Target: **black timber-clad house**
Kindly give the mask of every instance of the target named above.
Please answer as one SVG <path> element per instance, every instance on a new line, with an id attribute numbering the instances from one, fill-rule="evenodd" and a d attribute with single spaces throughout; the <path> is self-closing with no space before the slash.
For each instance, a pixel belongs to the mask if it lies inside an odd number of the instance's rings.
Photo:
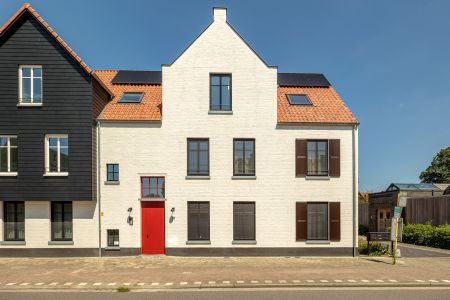
<path id="1" fill-rule="evenodd" d="M 25 4 L 0 30 L 0 203 L 3 208 L 3 235 L 0 240 L 4 244 L 21 245 L 26 243 L 26 201 L 49 201 L 51 209 L 51 232 L 44 237 L 51 236 L 51 241 L 72 244 L 72 201 L 95 201 L 97 193 L 96 184 L 96 129 L 95 120 L 110 98 L 110 92 L 91 73 L 90 69 L 45 22 L 29 4 Z"/>

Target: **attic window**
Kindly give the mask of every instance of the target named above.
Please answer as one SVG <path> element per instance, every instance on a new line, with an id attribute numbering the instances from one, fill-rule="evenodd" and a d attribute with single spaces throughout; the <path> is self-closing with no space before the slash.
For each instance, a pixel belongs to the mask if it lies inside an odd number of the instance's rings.
<path id="1" fill-rule="evenodd" d="M 143 97 L 144 93 L 142 92 L 124 92 L 122 96 L 118 102 L 121 103 L 140 103 Z"/>
<path id="2" fill-rule="evenodd" d="M 307 95 L 303 94 L 288 94 L 286 95 L 288 100 L 291 105 L 312 105 L 312 103 Z"/>

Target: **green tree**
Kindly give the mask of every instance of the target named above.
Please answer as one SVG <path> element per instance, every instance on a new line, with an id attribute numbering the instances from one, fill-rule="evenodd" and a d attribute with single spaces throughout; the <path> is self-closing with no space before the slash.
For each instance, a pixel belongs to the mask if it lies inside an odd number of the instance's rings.
<path id="1" fill-rule="evenodd" d="M 450 146 L 441 150 L 433 159 L 431 164 L 425 171 L 421 172 L 420 177 L 421 181 L 425 183 L 450 183 Z"/>

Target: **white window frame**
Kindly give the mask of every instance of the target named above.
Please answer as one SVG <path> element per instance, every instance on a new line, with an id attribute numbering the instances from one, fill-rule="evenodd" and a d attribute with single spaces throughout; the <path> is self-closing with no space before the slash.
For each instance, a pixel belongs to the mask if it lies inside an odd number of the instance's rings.
<path id="1" fill-rule="evenodd" d="M 45 136 L 45 169 L 44 176 L 67 176 L 70 174 L 67 172 L 61 172 L 60 169 L 60 139 L 63 138 L 69 138 L 67 134 L 49 134 Z M 49 153 L 50 155 L 49 146 L 49 139 L 52 138 L 56 138 L 58 139 L 57 146 L 57 167 L 58 171 L 54 172 L 50 172 L 49 161 Z"/>
<path id="2" fill-rule="evenodd" d="M 17 136 L 13 135 L 0 135 L 1 138 L 7 138 L 7 167 L 8 171 L 6 172 L 0 172 L 0 176 L 17 176 L 18 174 L 18 172 L 17 171 L 13 172 L 11 172 L 11 146 L 12 148 L 10 140 L 12 138 L 16 138 L 17 140 Z M 18 148 L 18 146 L 14 146 L 12 147 Z"/>
<path id="3" fill-rule="evenodd" d="M 19 101 L 18 105 L 21 106 L 42 106 L 43 98 L 43 70 L 42 65 L 20 65 L 18 70 L 19 76 Z M 24 103 L 23 101 L 22 86 L 23 79 L 22 70 L 24 68 L 31 68 L 30 83 L 31 90 L 30 91 L 30 102 L 28 103 Z M 41 77 L 35 77 L 41 79 L 41 98 L 40 102 L 35 102 L 34 97 L 33 99 L 34 89 L 34 81 L 33 79 L 35 78 L 34 73 L 34 68 L 40 68 L 41 70 Z"/>

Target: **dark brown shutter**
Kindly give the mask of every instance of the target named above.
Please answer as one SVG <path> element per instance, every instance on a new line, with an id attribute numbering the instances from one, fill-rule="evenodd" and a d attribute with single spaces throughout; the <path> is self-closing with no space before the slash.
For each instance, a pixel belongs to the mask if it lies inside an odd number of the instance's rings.
<path id="1" fill-rule="evenodd" d="M 198 203 L 188 203 L 188 240 L 197 240 L 199 235 L 199 230 L 198 232 L 199 227 L 198 220 L 199 208 Z"/>
<path id="2" fill-rule="evenodd" d="M 305 241 L 307 238 L 307 203 L 305 202 L 297 202 L 296 205 L 296 240 L 299 241 Z"/>
<path id="3" fill-rule="evenodd" d="M 255 203 L 247 202 L 235 202 L 233 206 L 233 240 L 255 240 Z"/>
<path id="4" fill-rule="evenodd" d="M 296 166 L 296 176 L 299 177 L 306 177 L 307 173 L 307 140 L 296 140 L 296 149 L 295 153 L 296 157 L 295 156 Z"/>
<path id="5" fill-rule="evenodd" d="M 340 241 L 341 234 L 340 223 L 340 202 L 330 202 L 329 205 L 329 216 L 330 236 L 330 241 Z"/>
<path id="6" fill-rule="evenodd" d="M 333 139 L 329 140 L 329 163 L 330 161 L 329 175 L 332 177 L 339 177 L 340 175 L 340 140 L 338 139 Z"/>
<path id="7" fill-rule="evenodd" d="M 199 240 L 209 240 L 210 238 L 210 226 L 209 221 L 210 223 L 209 208 L 209 203 L 205 202 L 201 203 L 199 203 L 199 232 Z"/>

